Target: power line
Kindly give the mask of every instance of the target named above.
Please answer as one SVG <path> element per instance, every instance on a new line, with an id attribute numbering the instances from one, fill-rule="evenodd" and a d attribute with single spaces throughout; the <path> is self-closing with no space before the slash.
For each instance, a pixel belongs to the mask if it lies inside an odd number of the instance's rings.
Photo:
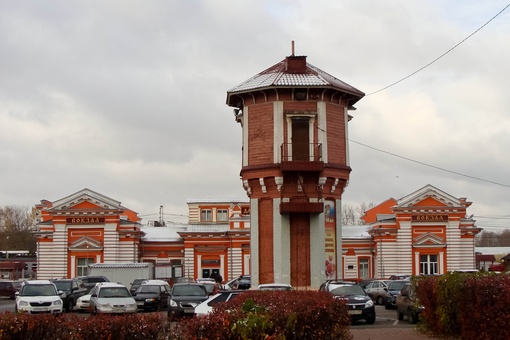
<path id="1" fill-rule="evenodd" d="M 457 175 L 477 180 L 497 185 L 505 187 L 510 188 L 510 185 L 492 181 L 469 175 L 450 170 L 429 164 L 409 158 L 402 156 L 386 151 L 368 145 L 349 139 L 349 141 L 366 147 L 375 150 L 379 152 L 385 153 L 390 155 L 396 157 L 403 159 L 419 164 L 439 170 Z"/>
<path id="2" fill-rule="evenodd" d="M 378 93 L 391 87 L 407 79 L 433 64 L 437 61 L 442 58 L 453 50 L 479 31 L 493 20 L 498 16 L 510 6 L 510 4 L 508 4 L 499 12 L 484 24 L 476 30 L 461 41 L 448 50 L 432 61 L 410 74 L 393 83 L 374 92 L 365 95 L 367 96 Z"/>

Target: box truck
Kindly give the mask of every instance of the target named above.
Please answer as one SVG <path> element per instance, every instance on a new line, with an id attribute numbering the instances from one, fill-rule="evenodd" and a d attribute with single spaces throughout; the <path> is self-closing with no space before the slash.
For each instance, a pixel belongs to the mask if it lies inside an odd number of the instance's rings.
<path id="1" fill-rule="evenodd" d="M 129 289 L 134 280 L 139 278 L 148 279 L 154 279 L 154 267 L 153 263 L 143 262 L 138 263 L 98 263 L 89 265 L 89 276 L 104 276 L 112 282 L 117 282 L 123 284 Z"/>

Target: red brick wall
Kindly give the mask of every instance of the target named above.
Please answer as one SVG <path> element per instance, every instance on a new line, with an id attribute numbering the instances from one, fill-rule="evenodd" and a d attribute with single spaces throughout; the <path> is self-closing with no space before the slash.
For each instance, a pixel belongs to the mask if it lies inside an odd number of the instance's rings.
<path id="1" fill-rule="evenodd" d="M 266 103 L 249 106 L 248 123 L 248 161 L 249 165 L 274 163 L 273 158 L 274 151 L 273 150 L 274 130 L 273 103 Z"/>
<path id="2" fill-rule="evenodd" d="M 259 202 L 259 255 L 258 262 L 259 260 L 259 283 L 270 283 L 274 282 L 274 268 L 273 263 L 274 259 L 273 254 L 274 249 L 273 244 L 273 203 L 272 199 L 260 199 Z"/>
<path id="3" fill-rule="evenodd" d="M 327 115 L 326 122 L 327 126 L 328 154 L 328 163 L 340 164 L 345 165 L 346 163 L 346 148 L 345 131 L 344 108 L 341 106 L 330 104 L 326 104 Z M 326 153 L 326 150 L 322 151 Z"/>
<path id="4" fill-rule="evenodd" d="M 290 244 L 291 278 L 291 285 L 297 287 L 310 286 L 310 231 L 309 214 L 290 214 Z"/>

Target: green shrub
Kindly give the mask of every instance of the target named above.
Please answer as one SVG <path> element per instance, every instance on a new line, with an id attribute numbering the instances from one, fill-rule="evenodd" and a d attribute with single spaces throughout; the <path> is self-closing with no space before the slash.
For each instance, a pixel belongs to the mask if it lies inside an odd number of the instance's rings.
<path id="1" fill-rule="evenodd" d="M 329 293 L 313 291 L 251 291 L 239 295 L 232 301 L 219 305 L 208 315 L 186 321 L 183 339 L 243 339 L 284 339 L 288 340 L 299 339 L 353 339 L 350 330 L 350 320 L 345 302 L 341 300 L 334 299 Z"/>

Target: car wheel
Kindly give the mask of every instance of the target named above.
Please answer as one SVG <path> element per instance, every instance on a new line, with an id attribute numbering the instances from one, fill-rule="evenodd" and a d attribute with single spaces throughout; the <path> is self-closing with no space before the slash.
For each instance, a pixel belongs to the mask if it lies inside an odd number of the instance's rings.
<path id="1" fill-rule="evenodd" d="M 409 323 L 414 324 L 415 324 L 419 321 L 419 317 L 417 313 L 416 312 L 411 310 L 409 313 L 408 318 Z"/>
<path id="2" fill-rule="evenodd" d="M 404 317 L 404 315 L 397 310 L 397 319 L 400 321 L 402 321 Z"/>
<path id="3" fill-rule="evenodd" d="M 74 301 L 70 300 L 66 303 L 65 310 L 68 313 L 72 311 L 73 303 L 73 302 Z"/>
<path id="4" fill-rule="evenodd" d="M 384 303 L 384 298 L 381 296 L 380 295 L 377 299 L 377 303 L 380 305 L 383 305 Z"/>
<path id="5" fill-rule="evenodd" d="M 376 319 L 375 313 L 374 315 L 372 315 L 368 318 L 366 319 L 366 323 L 369 324 L 374 324 Z"/>

